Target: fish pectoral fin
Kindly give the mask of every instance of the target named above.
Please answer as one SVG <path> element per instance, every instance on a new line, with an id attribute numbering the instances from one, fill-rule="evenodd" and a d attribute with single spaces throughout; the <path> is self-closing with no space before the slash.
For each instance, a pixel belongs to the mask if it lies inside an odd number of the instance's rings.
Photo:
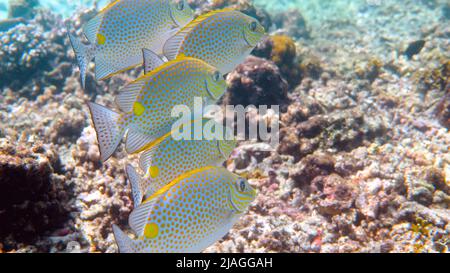
<path id="1" fill-rule="evenodd" d="M 119 95 L 116 97 L 115 102 L 118 107 L 124 112 L 128 113 L 133 111 L 133 106 L 136 101 L 138 96 L 141 92 L 147 81 L 147 79 L 145 78 L 140 78 L 130 83 L 120 90 Z"/>
<path id="2" fill-rule="evenodd" d="M 133 197 L 134 207 L 138 207 L 141 205 L 143 196 L 142 191 L 142 186 L 143 182 L 142 181 L 142 177 L 139 175 L 134 167 L 130 165 L 127 165 L 126 170 L 126 174 L 129 181 L 131 185 L 132 195 Z"/>
<path id="3" fill-rule="evenodd" d="M 130 130 L 128 133 L 126 141 L 126 149 L 127 153 L 131 154 L 135 154 L 143 151 L 148 144 L 152 142 L 155 138 L 154 136 L 145 134 Z"/>
<path id="4" fill-rule="evenodd" d="M 154 70 L 165 63 L 165 62 L 161 56 L 150 50 L 145 48 L 141 51 L 143 51 L 143 57 L 144 69 L 144 73 L 146 74 Z"/>
<path id="5" fill-rule="evenodd" d="M 93 18 L 89 21 L 82 27 L 83 31 L 83 32 L 90 43 L 95 45 L 97 42 L 97 35 L 99 31 L 101 23 L 103 22 L 104 14 L 104 12 L 100 12 Z"/>
<path id="6" fill-rule="evenodd" d="M 147 200 L 138 207 L 136 207 L 130 215 L 129 218 L 129 223 L 130 227 L 134 230 L 137 236 L 140 237 L 144 235 L 144 233 L 145 227 L 148 221 L 148 219 L 153 207 L 158 199 L 159 198 L 152 198 L 154 199 Z"/>
<path id="7" fill-rule="evenodd" d="M 173 36 L 167 40 L 163 47 L 163 53 L 165 57 L 169 60 L 175 60 L 177 56 L 182 45 L 187 35 L 191 29 L 189 28 L 184 28 L 178 32 Z"/>
<path id="8" fill-rule="evenodd" d="M 133 246 L 134 242 L 116 225 L 113 225 L 112 227 L 114 236 L 120 253 L 133 253 Z"/>

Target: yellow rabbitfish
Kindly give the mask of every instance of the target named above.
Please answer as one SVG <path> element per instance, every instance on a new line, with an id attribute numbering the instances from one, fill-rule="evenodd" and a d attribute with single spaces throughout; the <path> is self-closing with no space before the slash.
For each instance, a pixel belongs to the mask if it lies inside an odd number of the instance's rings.
<path id="1" fill-rule="evenodd" d="M 69 35 L 73 47 L 79 63 L 83 88 L 85 84 L 85 76 L 88 64 L 94 57 L 96 62 L 95 74 L 97 80 L 105 79 L 115 74 L 142 64 L 142 49 L 147 48 L 161 54 L 164 42 L 193 18 L 193 12 L 185 0 L 116 0 L 105 8 L 84 26 L 83 31 L 91 45 L 83 45 L 74 35 Z"/>
<path id="2" fill-rule="evenodd" d="M 194 107 L 194 98 L 199 97 L 204 99 L 206 103 L 212 104 L 218 101 L 226 90 L 226 83 L 219 71 L 201 60 L 180 56 L 180 57 L 139 78 L 125 87 L 116 98 L 116 103 L 124 113 L 116 113 L 102 106 L 93 103 L 89 103 L 92 117 L 98 138 L 102 160 L 106 161 L 116 150 L 123 137 L 127 132 L 126 149 L 129 154 L 142 152 L 148 144 L 171 131 L 174 124 L 178 121 L 172 114 L 173 107 L 181 105 L 190 109 Z"/>
<path id="3" fill-rule="evenodd" d="M 256 192 L 246 180 L 239 177 L 220 167 L 207 167 L 194 170 L 179 177 L 157 192 L 131 213 L 129 223 L 138 236 L 137 240 L 132 240 L 117 227 L 113 225 L 113 231 L 121 253 L 166 253 L 170 252 L 185 253 L 195 253 L 200 252 L 223 237 L 246 210 L 256 196 Z"/>
<path id="4" fill-rule="evenodd" d="M 148 146 L 148 150 L 141 155 L 139 164 L 141 168 L 147 175 L 143 178 L 140 177 L 135 169 L 130 164 L 126 169 L 127 175 L 131 183 L 134 202 L 134 206 L 139 206 L 144 195 L 150 196 L 157 191 L 184 173 L 207 166 L 221 166 L 225 160 L 227 160 L 236 146 L 236 142 L 227 128 L 218 123 L 213 120 L 208 119 L 198 120 L 204 128 L 212 128 L 219 133 L 212 137 L 205 137 L 201 140 L 194 140 L 194 130 L 191 129 L 192 134 L 190 140 L 177 140 L 173 138 L 172 133 L 168 133 L 162 137 L 157 139 Z"/>
<path id="5" fill-rule="evenodd" d="M 226 74 L 230 72 L 245 59 L 265 35 L 264 27 L 255 19 L 240 12 L 232 9 L 223 9 L 225 10 L 214 11 L 201 16 L 195 19 L 183 28 L 165 43 L 163 51 L 165 56 L 170 60 L 175 58 L 181 54 L 196 58 L 201 59 L 220 70 L 222 74 Z M 152 61 L 146 60 L 146 67 Z"/>

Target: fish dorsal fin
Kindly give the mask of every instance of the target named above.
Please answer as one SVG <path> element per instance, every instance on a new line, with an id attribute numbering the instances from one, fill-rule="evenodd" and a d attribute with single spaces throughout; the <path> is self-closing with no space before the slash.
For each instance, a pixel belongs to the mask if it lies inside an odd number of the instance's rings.
<path id="1" fill-rule="evenodd" d="M 127 113 L 131 112 L 133 109 L 133 105 L 136 101 L 140 93 L 147 82 L 148 77 L 142 77 L 144 78 L 139 78 L 126 86 L 121 90 L 115 100 L 117 106 L 123 111 Z"/>
<path id="2" fill-rule="evenodd" d="M 129 224 L 130 226 L 135 232 L 138 236 L 139 237 L 143 236 L 144 234 L 145 227 L 148 221 L 148 219 L 153 207 L 158 200 L 158 198 L 150 198 L 152 199 L 148 199 L 144 202 L 131 213 L 129 217 Z"/>
<path id="3" fill-rule="evenodd" d="M 194 60 L 194 58 L 190 58 L 183 55 L 178 56 L 175 60 L 171 60 L 162 64 L 155 69 L 146 74 L 142 75 L 133 82 L 136 82 L 141 80 L 145 80 L 146 81 L 153 77 L 157 75 L 162 71 L 181 61 L 186 60 Z"/>
<path id="4" fill-rule="evenodd" d="M 231 7 L 227 7 L 227 8 L 220 9 L 212 11 L 209 12 L 199 16 L 186 25 L 184 28 L 179 31 L 180 33 L 183 29 L 187 28 L 189 28 L 191 29 L 210 18 L 216 15 L 216 14 L 228 12 L 238 11 L 240 11 L 235 8 Z"/>
<path id="5" fill-rule="evenodd" d="M 144 74 L 147 74 L 152 71 L 156 69 L 160 66 L 164 64 L 165 62 L 159 55 L 152 51 L 148 49 L 143 49 L 142 52 L 143 50 L 144 70 Z"/>
<path id="6" fill-rule="evenodd" d="M 169 39 L 168 39 L 164 45 L 163 50 L 164 55 L 170 60 L 172 60 L 176 58 L 183 43 L 188 34 L 195 28 L 200 24 L 215 15 L 219 13 L 235 11 L 237 10 L 233 8 L 226 8 L 220 10 L 212 11 L 198 17 L 192 21 L 180 30 L 173 36 Z"/>
<path id="7" fill-rule="evenodd" d="M 97 42 L 97 35 L 104 17 L 105 12 L 101 12 L 98 14 L 92 19 L 86 23 L 83 27 L 83 31 L 86 37 L 91 44 L 95 45 Z"/>
<path id="8" fill-rule="evenodd" d="M 105 80 L 123 72 L 127 71 L 138 66 L 142 65 L 142 56 L 138 55 L 126 58 L 109 58 L 103 54 L 96 54 L 95 57 L 96 66 L 95 67 L 95 74 L 96 80 Z"/>
<path id="9" fill-rule="evenodd" d="M 128 154 L 135 154 L 143 151 L 148 144 L 152 142 L 155 138 L 155 136 L 151 135 L 149 135 L 134 131 L 135 130 L 130 130 L 128 133 L 126 141 L 126 150 Z"/>
<path id="10" fill-rule="evenodd" d="M 140 167 L 146 174 L 147 177 L 149 173 L 148 174 L 149 169 L 152 165 L 152 160 L 156 151 L 160 146 L 159 145 L 165 140 L 172 136 L 172 131 L 170 131 L 170 132 L 156 139 L 145 147 L 145 151 L 140 158 L 139 163 Z"/>
<path id="11" fill-rule="evenodd" d="M 117 4 L 121 2 L 119 1 L 123 1 L 121 0 L 116 0 L 111 2 L 103 8 L 101 9 L 100 13 L 103 13 L 109 10 Z"/>
<path id="12" fill-rule="evenodd" d="M 139 207 L 142 202 L 142 197 L 143 199 L 142 192 L 142 179 L 140 175 L 139 175 L 134 167 L 130 165 L 127 165 L 126 169 L 126 174 L 131 185 L 132 195 L 133 197 L 134 207 Z"/>
<path id="13" fill-rule="evenodd" d="M 181 175 L 157 191 L 145 201 L 144 202 L 150 201 L 159 197 L 163 195 L 170 190 L 173 186 L 177 184 L 183 180 L 195 174 L 209 170 L 217 168 L 218 167 L 210 166 L 206 166 L 208 167 L 199 168 L 186 173 L 182 175 Z"/>
<path id="14" fill-rule="evenodd" d="M 167 40 L 165 44 L 164 43 L 163 52 L 164 56 L 169 60 L 174 60 L 177 56 L 180 48 L 185 39 L 186 35 L 189 33 L 190 29 L 182 29 L 184 30 L 180 31 L 176 34 Z"/>

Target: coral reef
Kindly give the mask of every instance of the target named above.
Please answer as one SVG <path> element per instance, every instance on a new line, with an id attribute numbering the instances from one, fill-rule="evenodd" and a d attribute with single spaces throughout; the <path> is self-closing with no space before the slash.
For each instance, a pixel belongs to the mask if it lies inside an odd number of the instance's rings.
<path id="1" fill-rule="evenodd" d="M 35 12 L 34 8 L 38 6 L 40 1 L 36 0 L 9 0 L 8 17 L 11 18 L 24 18 L 28 19 L 33 17 L 34 16 Z"/>
<path id="2" fill-rule="evenodd" d="M 276 34 L 268 38 L 258 45 L 252 53 L 253 55 L 271 60 L 278 66 L 282 75 L 288 82 L 291 89 L 295 88 L 304 78 L 319 79 L 324 71 L 321 61 L 314 54 L 299 57 L 297 46 L 294 40 L 290 37 L 286 35 L 280 35 Z"/>
<path id="3" fill-rule="evenodd" d="M 64 30 L 62 21 L 57 16 L 50 13 L 41 12 L 26 24 L 20 24 L 9 29 L 5 32 L 0 32 L 1 37 L 0 66 L 0 87 L 6 86 L 22 96 L 31 97 L 35 97 L 42 93 L 43 87 L 52 85 L 63 86 L 65 79 L 71 72 L 71 65 L 67 66 L 64 62 L 69 61 L 66 51 L 66 34 Z M 35 82 L 38 78 L 42 82 Z M 30 87 L 31 82 L 35 83 Z"/>
<path id="4" fill-rule="evenodd" d="M 280 70 L 283 75 L 288 81 L 291 86 L 296 86 L 301 80 L 301 72 L 298 60 L 297 58 L 296 47 L 294 40 L 288 36 L 282 35 L 275 35 L 270 38 L 272 45 L 272 51 L 270 57 L 271 60 L 280 67 Z"/>
<path id="5" fill-rule="evenodd" d="M 442 90 L 448 90 L 450 83 L 450 59 L 441 60 L 439 66 L 432 68 L 427 68 L 424 70 L 419 71 L 415 73 L 414 78 L 418 86 L 418 91 L 425 93 L 433 89 Z"/>
<path id="6" fill-rule="evenodd" d="M 446 93 L 439 103 L 436 110 L 438 119 L 441 123 L 444 126 L 449 129 L 450 129 L 450 94 L 449 90 L 450 86 L 447 87 L 447 91 Z"/>
<path id="7" fill-rule="evenodd" d="M 450 144 L 449 43 L 448 4 L 444 1 L 384 1 L 382 5 L 367 5 L 367 1 L 299 1 L 284 8 L 284 1 L 257 0 L 255 9 L 246 1 L 214 1 L 192 0 L 198 14 L 220 7 L 234 6 L 262 19 L 272 35 L 258 47 L 246 61 L 228 76 L 229 89 L 223 104 L 280 104 L 283 111 L 280 115 L 280 144 L 273 148 L 264 142 L 242 141 L 227 163 L 229 169 L 247 178 L 259 191 L 258 197 L 247 213 L 224 239 L 209 248 L 205 252 L 448 252 L 450 247 Z M 107 164 L 100 161 L 95 131 L 90 123 L 86 101 L 94 101 L 112 108 L 119 88 L 139 75 L 141 69 L 118 75 L 107 81 L 95 83 L 90 67 L 87 91 L 81 90 L 73 53 L 69 45 L 63 20 L 53 13 L 34 10 L 32 17 L 9 19 L 0 23 L 1 48 L 0 55 L 0 205 L 0 252 L 117 252 L 111 229 L 113 222 L 125 227 L 133 205 L 123 168 L 127 163 L 136 161 L 136 157 L 126 158 L 122 147 Z M 66 20 L 80 36 L 80 26 L 94 16 L 98 10 L 90 8 L 81 11 Z M 411 41 L 427 41 L 411 58 L 403 54 Z M 271 114 L 260 119 L 273 119 L 279 116 Z M 252 112 L 247 119 L 255 119 Z M 294 5 L 299 11 L 290 10 Z"/>
<path id="8" fill-rule="evenodd" d="M 67 203 L 71 194 L 70 189 L 64 176 L 59 174 L 63 171 L 58 155 L 52 148 L 48 148 L 41 144 L 30 145 L 25 143 L 13 144 L 2 140 L 0 144 L 0 217 L 1 226 L 0 233 L 1 250 L 6 251 L 17 248 L 20 243 L 32 244 L 40 237 L 60 227 L 67 221 L 69 209 Z"/>
<path id="9" fill-rule="evenodd" d="M 287 93 L 288 88 L 287 84 L 280 74 L 279 68 L 273 63 L 264 59 L 252 56 L 249 56 L 245 62 L 237 67 L 236 70 L 229 74 L 227 81 L 229 86 L 228 91 L 223 101 L 225 105 L 245 105 L 243 106 L 253 105 L 257 106 L 262 105 L 284 105 L 288 102 Z"/>

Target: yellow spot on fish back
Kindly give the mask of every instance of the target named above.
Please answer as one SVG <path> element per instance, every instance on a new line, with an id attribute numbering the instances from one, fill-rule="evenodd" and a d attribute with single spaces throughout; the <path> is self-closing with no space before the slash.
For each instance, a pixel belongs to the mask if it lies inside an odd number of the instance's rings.
<path id="1" fill-rule="evenodd" d="M 135 115 L 139 117 L 139 116 L 143 115 L 145 111 L 145 107 L 140 103 L 139 102 L 135 102 L 134 106 L 133 107 L 133 111 Z"/>
<path id="2" fill-rule="evenodd" d="M 159 168 L 157 166 L 153 166 L 149 168 L 149 173 L 151 178 L 155 178 L 158 177 L 159 173 Z"/>
<path id="3" fill-rule="evenodd" d="M 100 45 L 104 45 L 106 42 L 106 38 L 105 36 L 101 34 L 97 34 L 97 43 Z"/>
<path id="4" fill-rule="evenodd" d="M 157 237 L 159 232 L 159 228 L 157 224 L 153 223 L 150 223 L 145 226 L 144 235 L 146 238 L 153 239 Z"/>

